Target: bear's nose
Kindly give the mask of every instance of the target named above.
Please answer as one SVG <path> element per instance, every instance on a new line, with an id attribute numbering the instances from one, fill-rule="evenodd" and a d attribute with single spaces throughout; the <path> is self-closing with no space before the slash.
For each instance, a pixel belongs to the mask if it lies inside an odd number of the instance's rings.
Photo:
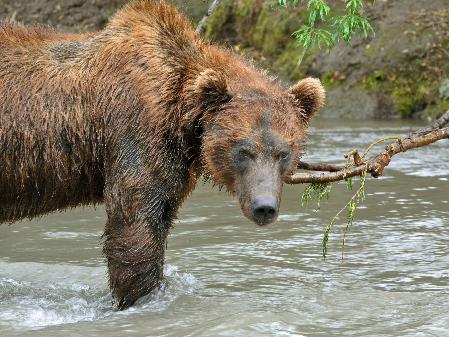
<path id="1" fill-rule="evenodd" d="M 274 221 L 277 215 L 277 202 L 276 198 L 266 197 L 268 198 L 260 198 L 256 199 L 253 203 L 253 212 L 256 222 L 260 225 L 265 225 L 270 223 Z"/>

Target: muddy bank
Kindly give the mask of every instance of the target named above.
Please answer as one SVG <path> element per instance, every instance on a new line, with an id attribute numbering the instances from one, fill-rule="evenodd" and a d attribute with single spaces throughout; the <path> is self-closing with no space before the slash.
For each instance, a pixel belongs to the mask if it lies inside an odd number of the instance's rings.
<path id="1" fill-rule="evenodd" d="M 122 0 L 93 0 L 89 1 L 79 0 L 35 0 L 31 1 L 27 0 L 0 0 L 0 18 L 3 20 L 15 20 L 27 24 L 41 24 L 51 26 L 61 30 L 79 32 L 92 31 L 103 27 L 107 22 L 109 17 L 126 1 Z"/>
<path id="2" fill-rule="evenodd" d="M 225 44 L 256 59 L 256 61 L 287 82 L 292 82 L 309 75 L 320 77 L 328 90 L 328 106 L 322 113 L 329 117 L 370 118 L 432 118 L 449 108 L 449 82 L 444 81 L 449 78 L 449 6 L 447 0 L 416 1 L 402 0 L 380 0 L 366 8 L 377 35 L 364 40 L 355 39 L 350 46 L 339 45 L 329 53 L 313 52 L 308 54 L 302 64 L 298 66 L 299 49 L 290 35 L 302 24 L 304 17 L 301 8 L 286 10 L 273 5 L 273 1 L 253 0 L 225 0 L 210 20 L 205 33 L 208 38 Z M 67 31 L 83 32 L 101 29 L 113 14 L 127 0 L 0 0 L 0 19 L 21 21 L 26 24 L 45 24 Z M 205 12 L 209 2 L 204 0 L 196 1 L 179 0 L 173 2 L 191 17 L 196 22 Z"/>
<path id="3" fill-rule="evenodd" d="M 48 25 L 65 31 L 78 32 L 94 31 L 102 28 L 108 21 L 111 16 L 122 6 L 129 0 L 26 0 L 0 0 L 0 20 L 5 21 L 13 20 L 27 24 L 37 24 Z M 196 20 L 203 15 L 208 5 L 208 0 L 191 1 L 185 0 L 176 0 L 170 1 L 192 18 Z"/>

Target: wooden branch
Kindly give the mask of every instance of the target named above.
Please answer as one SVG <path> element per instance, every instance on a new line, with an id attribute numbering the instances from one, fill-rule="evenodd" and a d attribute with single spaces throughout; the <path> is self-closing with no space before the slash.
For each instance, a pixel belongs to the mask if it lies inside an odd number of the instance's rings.
<path id="1" fill-rule="evenodd" d="M 327 183 L 339 181 L 352 177 L 362 175 L 364 171 L 372 176 L 376 178 L 382 175 L 384 168 L 389 165 L 392 157 L 397 154 L 412 149 L 429 145 L 443 139 L 449 139 L 449 110 L 429 126 L 412 133 L 405 137 L 401 138 L 385 147 L 384 151 L 375 156 L 365 160 L 359 156 L 353 156 L 359 158 L 353 166 L 347 168 L 323 164 L 311 164 L 300 162 L 297 168 L 313 171 L 327 171 L 318 173 L 314 172 L 302 172 L 293 174 L 285 178 L 283 181 L 289 184 L 312 183 Z"/>
<path id="2" fill-rule="evenodd" d="M 417 134 L 426 133 L 435 129 L 441 129 L 441 128 L 449 126 L 449 110 L 433 122 L 428 126 L 413 133 L 411 134 Z"/>
<path id="3" fill-rule="evenodd" d="M 222 0 L 214 0 L 209 7 L 207 12 L 199 22 L 196 28 L 196 32 L 201 34 L 204 30 L 205 26 L 206 23 L 209 18 L 218 7 L 221 1 Z"/>
<path id="4" fill-rule="evenodd" d="M 288 184 L 316 183 L 327 183 L 339 181 L 352 177 L 356 176 L 360 176 L 365 168 L 365 166 L 360 166 L 355 168 L 347 170 L 341 170 L 336 172 L 322 173 L 296 173 L 292 175 L 285 178 L 284 182 Z"/>
<path id="5" fill-rule="evenodd" d="M 333 172 L 337 172 L 343 170 L 343 167 L 339 166 L 331 165 L 327 164 L 311 163 L 299 162 L 298 166 L 298 169 L 302 169 L 312 171 L 320 171 Z"/>
<path id="6" fill-rule="evenodd" d="M 449 138 L 449 127 L 445 127 L 447 128 L 436 129 L 427 133 L 427 134 L 415 136 L 416 135 L 411 135 L 408 137 L 391 144 L 386 147 L 384 151 L 368 162 L 368 172 L 374 177 L 378 177 L 383 174 L 383 169 L 390 163 L 391 157 L 398 153 L 405 152 L 410 149 L 418 148 L 429 145 L 440 140 Z"/>

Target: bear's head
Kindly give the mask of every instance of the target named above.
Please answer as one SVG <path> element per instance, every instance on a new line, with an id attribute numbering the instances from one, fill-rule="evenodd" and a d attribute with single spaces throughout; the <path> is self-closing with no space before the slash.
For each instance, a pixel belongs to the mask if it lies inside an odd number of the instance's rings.
<path id="1" fill-rule="evenodd" d="M 194 85 L 194 92 L 201 111 L 200 115 L 202 133 L 201 142 L 201 159 L 204 175 L 220 186 L 224 186 L 230 192 L 238 197 L 244 215 L 259 225 L 269 224 L 276 220 L 279 209 L 283 178 L 294 171 L 301 155 L 310 119 L 324 103 L 324 90 L 319 80 L 307 77 L 286 91 L 271 81 L 265 80 L 265 84 L 249 88 L 243 83 L 232 82 L 212 69 L 201 72 Z"/>

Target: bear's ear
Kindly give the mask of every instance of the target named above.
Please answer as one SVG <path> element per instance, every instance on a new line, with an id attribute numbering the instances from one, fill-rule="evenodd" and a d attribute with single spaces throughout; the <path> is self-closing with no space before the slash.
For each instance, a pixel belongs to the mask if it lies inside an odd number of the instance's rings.
<path id="1" fill-rule="evenodd" d="M 296 106 L 300 109 L 301 113 L 301 117 L 307 124 L 313 115 L 324 105 L 325 99 L 325 91 L 319 79 L 309 77 L 304 79 L 300 81 L 289 89 L 288 92 L 290 96 L 293 100 Z"/>
<path id="2" fill-rule="evenodd" d="M 193 88 L 193 92 L 198 103 L 196 104 L 200 104 L 204 111 L 217 111 L 225 104 L 230 101 L 231 97 L 228 91 L 226 78 L 221 74 L 214 70 L 210 69 L 206 69 L 199 74 L 194 83 Z"/>

